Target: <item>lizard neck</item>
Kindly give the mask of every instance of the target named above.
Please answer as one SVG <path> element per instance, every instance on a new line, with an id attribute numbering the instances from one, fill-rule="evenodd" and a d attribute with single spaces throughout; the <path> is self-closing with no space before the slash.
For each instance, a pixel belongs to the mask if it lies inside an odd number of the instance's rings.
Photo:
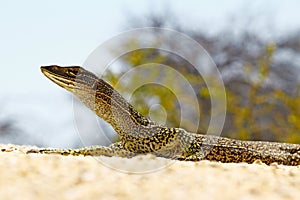
<path id="1" fill-rule="evenodd" d="M 154 123 L 134 109 L 132 105 L 130 104 L 115 90 L 108 83 L 101 79 L 95 80 L 93 88 L 86 92 L 87 91 L 78 90 L 73 92 L 80 100 L 82 102 L 96 114 L 110 124 L 119 135 L 126 134 L 132 134 L 136 132 L 142 128 L 146 128 L 151 125 L 154 125 Z"/>

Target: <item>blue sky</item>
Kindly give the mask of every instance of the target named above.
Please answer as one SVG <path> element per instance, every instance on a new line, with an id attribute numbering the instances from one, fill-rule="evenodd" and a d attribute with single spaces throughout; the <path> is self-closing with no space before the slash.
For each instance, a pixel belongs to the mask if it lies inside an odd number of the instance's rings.
<path id="1" fill-rule="evenodd" d="M 190 0 L 186 1 L 174 0 L 156 0 L 152 1 L 148 0 L 127 0 L 123 1 L 117 0 L 103 1 L 89 0 L 85 1 L 73 0 L 62 0 L 42 1 L 34 0 L 20 1 L 12 0 L 8 1 L 0 0 L 0 25 L 1 29 L 0 36 L 0 68 L 2 72 L 0 76 L 1 83 L 0 88 L 0 92 L 10 93 L 10 91 L 21 92 L 35 92 L 40 91 L 43 87 L 49 89 L 53 88 L 41 74 L 39 71 L 39 66 L 49 64 L 73 65 L 75 64 L 80 65 L 94 49 L 104 41 L 121 32 L 125 28 L 128 13 L 139 16 L 150 11 L 154 11 L 163 12 L 166 8 L 176 14 L 179 21 L 186 26 L 195 29 L 203 24 L 209 24 L 212 30 L 222 27 L 230 14 L 241 16 L 245 13 L 257 12 L 270 17 L 273 22 L 284 30 L 292 28 L 296 26 L 300 27 L 298 10 L 300 3 L 296 0 L 283 1 L 277 0 L 254 1 L 236 0 L 228 0 L 224 1 L 214 0 Z"/>

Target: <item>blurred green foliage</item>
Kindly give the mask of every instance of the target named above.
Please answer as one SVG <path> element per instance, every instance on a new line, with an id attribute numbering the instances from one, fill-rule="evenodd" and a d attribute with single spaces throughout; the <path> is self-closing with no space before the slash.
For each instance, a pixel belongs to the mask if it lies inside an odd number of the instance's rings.
<path id="1" fill-rule="evenodd" d="M 293 143 L 300 143 L 300 107 L 299 84 L 298 89 L 293 92 L 289 93 L 279 89 L 271 89 L 267 90 L 264 88 L 264 84 L 270 75 L 270 68 L 273 54 L 276 50 L 276 46 L 273 44 L 266 45 L 265 52 L 258 59 L 258 69 L 259 73 L 257 79 L 249 82 L 249 87 L 246 95 L 247 101 L 245 102 L 240 96 L 229 89 L 227 89 L 227 109 L 228 115 L 232 115 L 232 132 L 227 134 L 230 136 L 245 139 L 249 139 L 260 140 L 266 138 L 269 140 L 290 142 Z M 250 77 L 251 71 L 255 67 L 248 63 L 244 67 L 244 73 Z"/>
<path id="2" fill-rule="evenodd" d="M 276 50 L 276 45 L 272 43 L 264 44 L 264 49 L 256 59 L 256 62 L 244 62 L 243 73 L 245 78 L 235 85 L 235 83 L 225 83 L 227 99 L 227 115 L 222 135 L 228 137 L 246 140 L 266 140 L 296 143 L 300 143 L 300 85 L 293 91 L 288 92 L 274 87 L 266 87 L 267 84 L 272 85 L 274 80 L 270 78 L 272 69 L 271 68 L 273 57 Z M 187 69 L 190 67 L 186 62 L 177 62 L 167 54 L 154 49 L 141 49 L 128 53 L 121 58 L 122 62 L 125 63 L 127 68 L 118 72 L 118 73 L 107 70 L 104 78 L 114 86 L 125 72 L 136 67 L 149 63 L 158 63 L 170 66 L 184 76 L 192 86 L 197 95 L 201 116 L 199 116 L 199 124 L 192 124 L 196 120 L 192 118 L 186 120 L 191 123 L 181 123 L 180 105 L 176 97 L 176 93 L 181 91 L 170 91 L 168 88 L 153 84 L 143 86 L 134 91 L 130 101 L 138 111 L 145 115 L 151 114 L 152 119 L 164 124 L 163 113 L 159 110 L 162 106 L 166 114 L 166 125 L 170 127 L 181 127 L 189 131 L 201 133 L 206 132 L 211 116 L 210 94 L 208 89 L 205 84 L 204 80 L 212 77 L 203 77 L 193 71 Z M 147 76 L 151 78 L 160 77 L 168 85 L 176 84 L 176 78 L 169 74 L 160 75 L 158 71 L 153 69 Z M 122 94 L 133 93 L 128 88 L 137 84 L 137 77 L 133 77 L 125 83 L 117 88 Z M 139 43 L 134 39 L 124 45 L 134 45 L 139 48 Z M 150 109 L 153 99 L 156 104 L 162 105 L 159 107 Z M 242 90 L 238 88 L 243 85 Z"/>

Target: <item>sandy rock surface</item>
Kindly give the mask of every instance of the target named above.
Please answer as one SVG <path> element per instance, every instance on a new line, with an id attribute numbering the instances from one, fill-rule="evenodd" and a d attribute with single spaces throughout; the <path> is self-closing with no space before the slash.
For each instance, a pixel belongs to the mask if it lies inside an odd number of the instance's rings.
<path id="1" fill-rule="evenodd" d="M 25 154 L 26 150 L 34 147 L 10 145 L 0 145 L 0 171 L 1 175 L 0 182 L 0 199 L 7 199 L 128 199 L 249 199 L 300 199 L 300 166 L 292 167 L 273 164 L 269 167 L 259 162 L 255 164 L 237 163 L 225 164 L 207 161 L 195 162 L 171 161 L 149 155 L 136 157 L 131 159 L 99 157 L 98 159 L 91 157 L 32 154 Z"/>

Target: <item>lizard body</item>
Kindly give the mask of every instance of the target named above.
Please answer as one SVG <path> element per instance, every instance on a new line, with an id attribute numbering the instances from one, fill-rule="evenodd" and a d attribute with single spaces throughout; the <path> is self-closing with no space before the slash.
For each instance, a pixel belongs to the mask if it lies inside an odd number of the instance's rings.
<path id="1" fill-rule="evenodd" d="M 73 93 L 84 104 L 112 126 L 119 136 L 121 141 L 114 143 L 108 147 L 100 146 L 94 146 L 77 149 L 40 149 L 38 152 L 43 153 L 52 153 L 66 155 L 116 156 L 125 157 L 132 157 L 139 154 L 151 153 L 157 156 L 179 160 L 194 161 L 198 161 L 204 159 L 225 162 L 243 162 L 252 163 L 258 159 L 267 164 L 275 163 L 287 165 L 300 165 L 300 144 L 295 144 L 281 143 L 262 141 L 243 141 L 210 135 L 206 135 L 191 133 L 179 128 L 169 128 L 159 125 L 142 115 L 137 111 L 109 84 L 92 73 L 78 66 L 66 67 L 61 67 L 53 65 L 41 67 L 42 73 L 47 77 L 58 85 Z M 32 149 L 30 152 L 37 152 Z"/>

